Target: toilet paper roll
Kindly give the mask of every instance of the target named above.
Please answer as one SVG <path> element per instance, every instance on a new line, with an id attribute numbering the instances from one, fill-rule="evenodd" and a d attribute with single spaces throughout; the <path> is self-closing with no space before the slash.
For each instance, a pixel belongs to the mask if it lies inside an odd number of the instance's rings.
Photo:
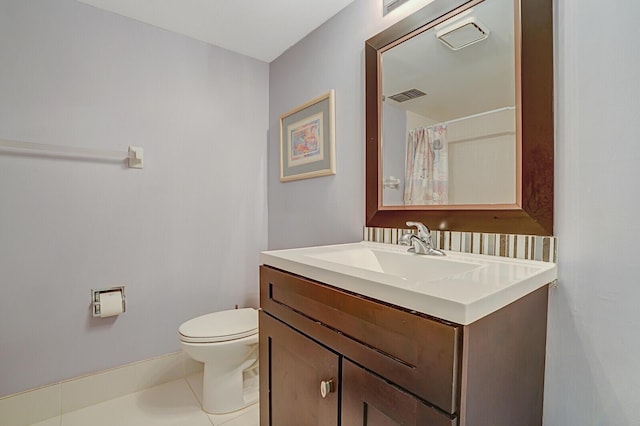
<path id="1" fill-rule="evenodd" d="M 100 308 L 100 316 L 101 318 L 113 316 L 121 314 L 123 311 L 123 303 L 122 292 L 119 290 L 115 291 L 105 292 L 99 294 Z"/>

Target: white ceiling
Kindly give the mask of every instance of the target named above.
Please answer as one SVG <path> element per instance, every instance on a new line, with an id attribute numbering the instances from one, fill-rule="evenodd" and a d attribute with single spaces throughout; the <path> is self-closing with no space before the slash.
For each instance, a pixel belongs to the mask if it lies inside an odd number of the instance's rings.
<path id="1" fill-rule="evenodd" d="M 340 11 L 355 0 L 171 0 L 77 0 L 84 3 L 199 40 L 267 62 L 271 62 L 286 50 Z"/>

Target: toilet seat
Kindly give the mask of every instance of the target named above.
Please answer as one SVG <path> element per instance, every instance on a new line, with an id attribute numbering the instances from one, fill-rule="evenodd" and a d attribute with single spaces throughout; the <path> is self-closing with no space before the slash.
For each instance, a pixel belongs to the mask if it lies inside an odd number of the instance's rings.
<path id="1" fill-rule="evenodd" d="M 212 343 L 236 340 L 251 336 L 258 333 L 258 310 L 251 308 L 237 309 L 217 312 L 197 317 L 185 322 L 179 328 L 178 333 L 182 342 L 195 343 Z"/>

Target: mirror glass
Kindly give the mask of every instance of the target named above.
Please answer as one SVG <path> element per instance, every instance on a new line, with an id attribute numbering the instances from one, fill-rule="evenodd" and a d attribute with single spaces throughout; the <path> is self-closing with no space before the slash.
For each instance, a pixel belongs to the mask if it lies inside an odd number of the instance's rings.
<path id="1" fill-rule="evenodd" d="M 365 41 L 366 108 L 366 226 L 403 228 L 407 221 L 419 221 L 439 230 L 548 235 L 553 233 L 554 170 L 553 52 L 553 0 L 436 0 Z"/>
<path id="2" fill-rule="evenodd" d="M 515 205 L 517 194 L 516 70 L 515 15 L 513 0 L 484 0 L 401 42 L 381 51 L 380 59 L 381 123 L 381 181 L 383 206 L 419 205 Z"/>

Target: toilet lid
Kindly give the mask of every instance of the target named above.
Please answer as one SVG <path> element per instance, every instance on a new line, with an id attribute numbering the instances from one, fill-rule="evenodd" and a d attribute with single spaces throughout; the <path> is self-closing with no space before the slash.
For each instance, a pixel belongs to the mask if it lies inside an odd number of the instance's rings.
<path id="1" fill-rule="evenodd" d="M 200 343 L 208 343 L 235 340 L 250 336 L 257 333 L 258 329 L 258 310 L 251 308 L 244 308 L 217 312 L 197 317 L 186 322 L 181 325 L 178 330 L 181 340 L 185 342 Z"/>

